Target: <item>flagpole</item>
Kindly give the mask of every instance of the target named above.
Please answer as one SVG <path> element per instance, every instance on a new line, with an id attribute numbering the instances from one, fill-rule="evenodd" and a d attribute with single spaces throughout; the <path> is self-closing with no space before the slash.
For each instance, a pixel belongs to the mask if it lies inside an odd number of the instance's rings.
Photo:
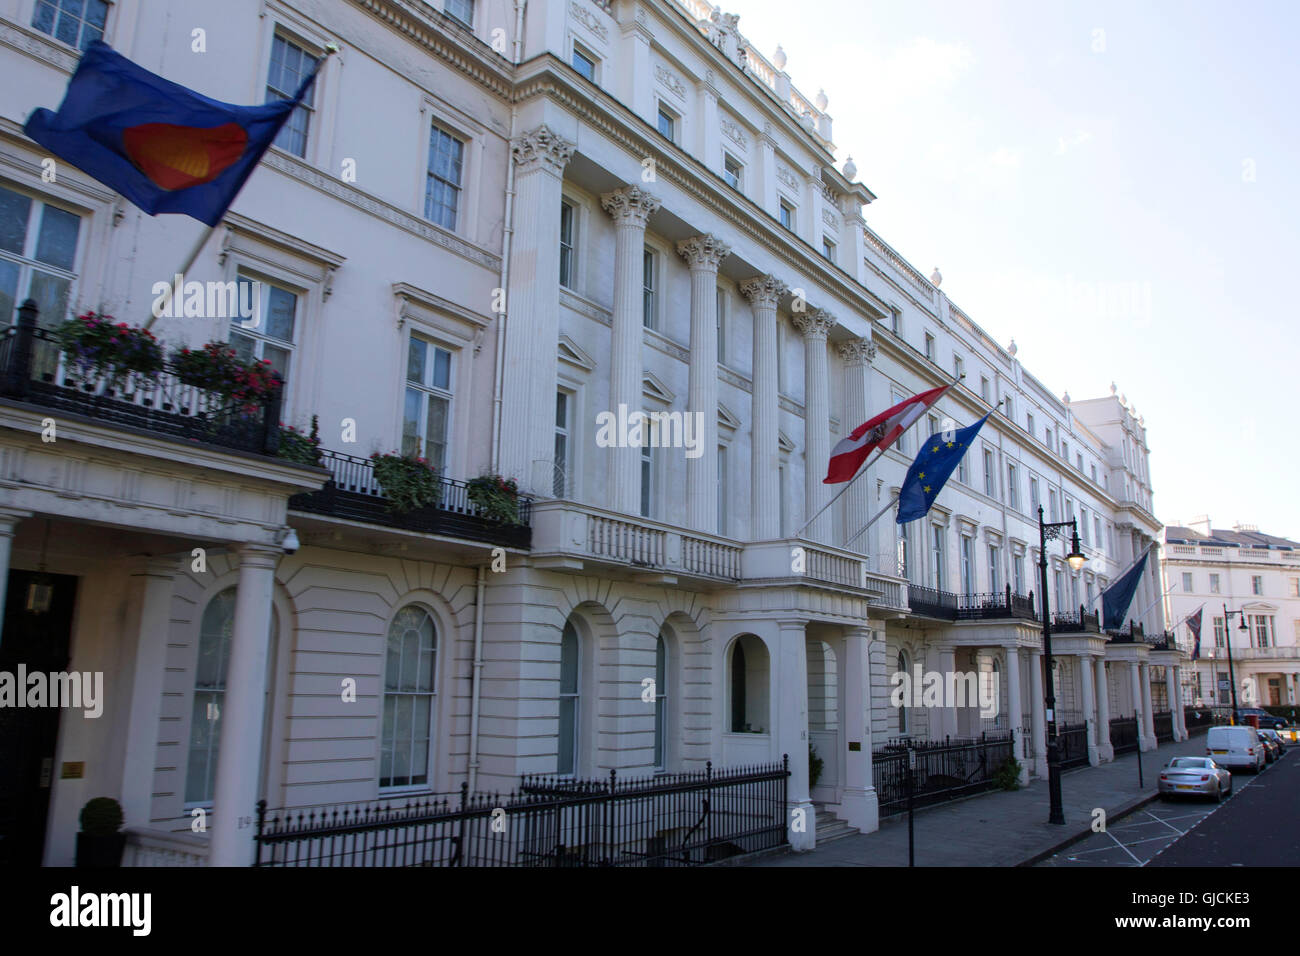
<path id="1" fill-rule="evenodd" d="M 181 276 L 181 282 L 197 260 L 202 251 L 220 223 L 220 219 L 216 224 L 209 226 L 203 230 L 193 248 L 181 266 L 169 279 L 177 275 Z M 323 56 L 318 59 L 310 75 L 304 78 L 293 98 L 295 104 L 305 96 L 307 90 L 314 81 L 326 59 L 339 51 L 338 45 L 331 41 L 325 45 Z M 171 305 L 174 287 L 173 282 L 168 282 L 166 291 L 156 308 L 151 309 L 151 315 L 142 328 L 149 330 L 159 315 L 168 313 Z M 234 202 L 232 197 L 226 208 Z"/>
<path id="2" fill-rule="evenodd" d="M 216 229 L 216 225 L 206 227 L 201 233 L 188 257 L 174 275 L 167 278 L 173 279 L 175 274 L 182 277 L 181 282 L 197 260 L 201 252 Z M 166 291 L 157 307 L 151 310 L 151 315 L 142 328 L 148 330 L 160 314 L 166 314 L 170 308 L 173 293 L 174 281 L 168 281 Z"/>
<path id="3" fill-rule="evenodd" d="M 857 473 L 845 484 L 843 488 L 820 509 L 802 526 L 794 533 L 793 538 L 799 538 L 805 530 L 836 502 L 858 479 L 865 475 L 870 464 L 876 463 L 883 454 L 883 449 L 879 448 L 873 449 L 877 456 L 870 461 L 864 463 Z"/>
<path id="4" fill-rule="evenodd" d="M 891 508 L 897 503 L 899 496 L 896 492 L 887 504 L 881 509 L 856 533 L 848 540 L 842 545 L 846 549 L 864 533 Z"/>
<path id="5" fill-rule="evenodd" d="M 1144 554 L 1135 559 L 1112 579 L 1110 583 L 1112 585 L 1131 570 L 1156 546 L 1154 542 L 1142 553 Z M 1093 603 L 1101 602 L 1107 589 L 1103 588 L 1099 588 Z"/>

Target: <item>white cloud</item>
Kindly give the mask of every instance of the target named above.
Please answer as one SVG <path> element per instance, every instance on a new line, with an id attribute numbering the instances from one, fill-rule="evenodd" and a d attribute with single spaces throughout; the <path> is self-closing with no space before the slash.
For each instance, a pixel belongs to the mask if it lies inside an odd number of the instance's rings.
<path id="1" fill-rule="evenodd" d="M 1063 155 L 1069 150 L 1088 142 L 1092 139 L 1092 134 L 1084 130 L 1078 130 L 1071 136 L 1064 136 L 1058 137 L 1058 143 L 1056 151 L 1056 155 Z"/>
<path id="2" fill-rule="evenodd" d="M 910 97 L 920 92 L 931 92 L 949 87 L 976 61 L 973 53 L 964 44 L 938 41 L 928 37 L 916 37 L 890 55 L 881 66 L 883 85 L 903 92 Z"/>

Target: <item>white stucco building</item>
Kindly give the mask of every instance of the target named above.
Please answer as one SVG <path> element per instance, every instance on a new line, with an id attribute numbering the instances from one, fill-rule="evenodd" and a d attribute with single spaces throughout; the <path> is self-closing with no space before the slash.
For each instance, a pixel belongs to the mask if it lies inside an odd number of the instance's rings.
<path id="1" fill-rule="evenodd" d="M 1183 647 L 1190 655 L 1195 636 L 1183 621 L 1203 608 L 1199 659 L 1188 663 L 1185 680 L 1188 699 L 1196 703 L 1231 705 L 1227 642 L 1231 642 L 1232 666 L 1239 706 L 1283 706 L 1296 704 L 1300 674 L 1300 542 L 1262 532 L 1255 526 L 1237 523 L 1231 529 L 1213 528 L 1208 516 L 1200 516 L 1185 524 L 1177 520 L 1163 530 L 1162 561 L 1166 582 L 1166 617 Z"/>
<path id="2" fill-rule="evenodd" d="M 434 0 L 229 0 L 218 20 L 200 3 L 90 0 L 79 17 L 64 0 L 0 0 L 0 90 L 0 312 L 35 297 L 44 323 L 90 308 L 138 323 L 200 229 L 185 217 L 149 218 L 65 163 L 52 183 L 21 123 L 35 106 L 57 106 L 83 42 L 97 33 L 139 64 L 217 99 L 253 103 L 284 90 L 334 42 L 314 89 L 199 256 L 187 279 L 262 282 L 271 323 L 251 334 L 225 319 L 159 319 L 153 329 L 170 344 L 228 341 L 285 373 L 284 421 L 320 424 L 326 469 L 305 468 L 253 451 L 181 441 L 138 421 L 55 408 L 32 393 L 0 399 L 0 570 L 12 612 L 0 648 L 31 649 L 12 634 L 54 634 L 74 670 L 105 672 L 104 715 L 59 711 L 13 747 L 13 856 L 69 863 L 81 804 L 104 793 L 124 803 L 134 863 L 249 861 L 248 815 L 258 799 L 292 807 L 409 794 L 511 789 L 521 773 L 636 774 L 791 759 L 791 808 L 822 808 L 861 830 L 877 826 L 872 742 L 1014 731 L 1028 773 L 1047 769 L 1041 646 L 1036 513 L 1077 522 L 1088 565 L 1071 574 L 1059 540 L 1048 548 L 1059 720 L 1088 723 L 1088 758 L 1111 758 L 1109 720 L 1142 714 L 1141 746 L 1154 746 L 1157 710 L 1182 734 L 1177 649 L 1155 641 L 1167 622 L 1154 561 L 1129 614 L 1140 627 L 1109 641 L 1095 621 L 1099 593 L 1158 537 L 1144 425 L 1116 394 L 1086 401 L 1057 397 L 867 225 L 873 193 L 835 155 L 828 100 L 801 94 L 780 62 L 749 48 L 734 18 L 693 0 Z M 505 531 L 464 512 L 463 486 L 448 483 L 445 517 L 419 524 L 386 511 L 366 456 L 401 448 L 429 456 L 453 482 L 500 472 L 533 497 L 529 529 Z M 833 493 L 821 481 L 832 444 L 880 409 L 957 376 L 964 380 L 806 532 L 799 530 Z M 899 531 L 890 514 L 848 548 L 843 543 L 893 496 L 922 440 L 949 418 L 966 425 L 1003 401 L 930 514 Z M 999 716 L 982 719 L 975 708 L 890 708 L 889 674 L 915 669 L 999 672 Z M 697 447 L 603 447 L 597 416 L 621 409 L 698 414 Z M 25 604 L 35 574 L 54 576 L 57 612 L 35 621 Z M 818 787 L 808 788 L 808 741 L 826 762 Z M 204 29 L 207 53 L 168 39 Z M 212 813 L 207 833 L 191 833 L 195 809 Z M 659 702 L 642 700 L 644 678 L 657 680 Z"/>

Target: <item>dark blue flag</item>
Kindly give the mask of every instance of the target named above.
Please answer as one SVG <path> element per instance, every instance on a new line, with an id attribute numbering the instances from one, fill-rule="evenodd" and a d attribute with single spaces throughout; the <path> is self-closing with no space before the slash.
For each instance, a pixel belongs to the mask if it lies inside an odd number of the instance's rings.
<path id="1" fill-rule="evenodd" d="M 233 105 L 208 98 L 147 71 L 97 40 L 86 49 L 57 113 L 36 109 L 24 127 L 26 134 L 55 155 L 115 190 L 149 214 L 182 213 L 215 227 L 314 79 L 314 71 L 303 82 L 294 98 L 251 107 Z"/>
<path id="2" fill-rule="evenodd" d="M 1103 629 L 1118 629 L 1123 623 L 1139 584 L 1150 550 L 1149 548 L 1132 568 L 1102 592 L 1103 618 Z"/>
<path id="3" fill-rule="evenodd" d="M 974 437 L 992 412 L 971 425 L 956 430 L 946 437 L 944 433 L 931 435 L 922 445 L 919 453 L 909 469 L 899 494 L 897 523 L 901 524 L 924 516 L 929 510 L 940 491 L 972 444 Z"/>

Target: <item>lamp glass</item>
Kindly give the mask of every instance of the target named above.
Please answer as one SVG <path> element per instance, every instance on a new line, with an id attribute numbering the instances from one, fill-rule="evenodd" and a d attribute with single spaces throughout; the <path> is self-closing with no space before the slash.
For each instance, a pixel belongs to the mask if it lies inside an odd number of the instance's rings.
<path id="1" fill-rule="evenodd" d="M 1083 567 L 1086 561 L 1086 557 L 1082 553 L 1075 552 L 1067 556 L 1067 562 L 1072 570 L 1077 571 Z"/>

